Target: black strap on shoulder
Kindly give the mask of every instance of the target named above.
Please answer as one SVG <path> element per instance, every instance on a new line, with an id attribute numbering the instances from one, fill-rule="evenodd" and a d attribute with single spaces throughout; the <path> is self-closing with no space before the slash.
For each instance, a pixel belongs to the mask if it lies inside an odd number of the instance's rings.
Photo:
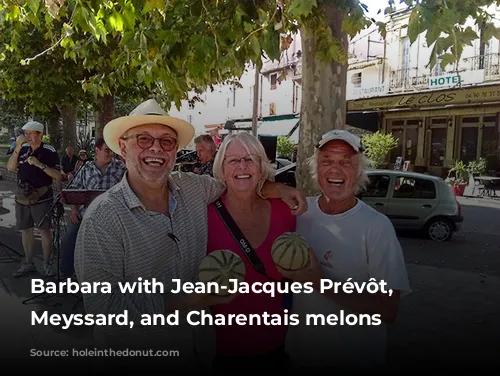
<path id="1" fill-rule="evenodd" d="M 220 199 L 218 199 L 214 204 L 218 214 L 238 244 L 252 266 L 256 271 L 264 275 L 268 278 L 274 281 L 278 281 L 277 280 L 268 276 L 265 270 L 265 266 L 264 265 L 248 241 L 244 236 L 239 228 L 233 219 Z"/>

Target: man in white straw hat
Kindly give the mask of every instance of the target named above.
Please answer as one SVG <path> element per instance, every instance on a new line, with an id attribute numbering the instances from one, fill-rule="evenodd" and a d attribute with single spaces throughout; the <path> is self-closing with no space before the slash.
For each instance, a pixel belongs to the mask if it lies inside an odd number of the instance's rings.
<path id="1" fill-rule="evenodd" d="M 77 240 L 75 254 L 75 271 L 79 282 L 109 282 L 114 290 L 109 294 L 101 293 L 84 295 L 85 310 L 90 314 L 120 314 L 127 310 L 129 320 L 134 321 L 134 328 L 114 326 L 96 326 L 94 336 L 97 346 L 108 348 L 133 348 L 167 350 L 178 350 L 180 356 L 167 360 L 182 368 L 199 366 L 199 356 L 207 356 L 213 348 L 196 349 L 202 338 L 199 327 L 191 326 L 186 322 L 185 313 L 192 310 L 203 310 L 214 304 L 220 304 L 228 300 L 205 294 L 176 294 L 170 291 L 176 287 L 175 279 L 183 282 L 196 282 L 200 263 L 206 255 L 207 243 L 207 206 L 221 196 L 226 188 L 210 176 L 176 172 L 172 173 L 178 150 L 186 146 L 194 135 L 194 127 L 185 121 L 168 116 L 155 100 L 150 99 L 138 106 L 130 115 L 113 120 L 105 126 L 103 134 L 108 147 L 126 160 L 127 171 L 121 182 L 93 201 L 83 217 Z M 266 182 L 262 194 L 269 197 L 281 197 L 298 214 L 305 211 L 305 199 L 299 191 L 276 183 Z M 143 280 L 161 282 L 165 290 L 152 293 L 128 292 L 120 293 L 118 283 L 137 282 L 139 277 Z M 141 315 L 167 314 L 181 310 L 179 325 L 150 325 L 141 321 Z M 212 361 L 206 358 L 206 365 Z"/>
<path id="2" fill-rule="evenodd" d="M 16 146 L 9 159 L 7 166 L 8 170 L 14 173 L 17 169 L 18 179 L 18 188 L 16 196 L 16 228 L 21 231 L 23 247 L 25 254 L 25 261 L 19 270 L 13 276 L 20 277 L 32 272 L 37 272 L 33 260 L 33 253 L 34 239 L 33 228 L 37 226 L 41 234 L 43 254 L 43 275 L 48 276 L 52 275 L 51 265 L 48 265 L 52 247 L 51 218 L 48 214 L 53 202 L 53 191 L 52 186 L 53 180 L 59 181 L 61 177 L 59 158 L 55 149 L 51 146 L 42 142 L 44 126 L 36 121 L 29 121 L 22 128 L 24 134 L 17 137 Z"/>

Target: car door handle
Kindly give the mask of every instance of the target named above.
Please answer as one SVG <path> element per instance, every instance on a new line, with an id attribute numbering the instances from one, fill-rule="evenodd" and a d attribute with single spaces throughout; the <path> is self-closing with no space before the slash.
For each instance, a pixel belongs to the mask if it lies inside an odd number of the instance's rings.
<path id="1" fill-rule="evenodd" d="M 425 204 L 421 206 L 424 208 L 430 208 L 433 206 L 429 204 Z"/>
<path id="2" fill-rule="evenodd" d="M 385 204 L 381 203 L 376 203 L 373 205 L 378 206 L 382 206 Z"/>

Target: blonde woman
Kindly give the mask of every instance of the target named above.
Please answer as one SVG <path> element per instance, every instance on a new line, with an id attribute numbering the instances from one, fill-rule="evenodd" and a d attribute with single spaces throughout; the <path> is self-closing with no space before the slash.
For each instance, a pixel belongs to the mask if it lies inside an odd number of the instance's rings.
<path id="1" fill-rule="evenodd" d="M 276 281 L 283 278 L 276 268 L 271 256 L 271 247 L 274 240 L 285 232 L 295 231 L 295 218 L 286 204 L 281 199 L 267 199 L 258 194 L 264 181 L 272 179 L 275 172 L 268 160 L 262 144 L 256 137 L 248 133 L 242 132 L 228 137 L 223 141 L 214 162 L 214 177 L 224 182 L 227 188 L 226 192 L 219 201 L 224 207 L 264 268 L 266 273 L 257 271 L 240 247 L 234 235 L 226 225 L 217 209 L 217 202 L 208 207 L 208 253 L 218 250 L 230 250 L 239 255 L 245 264 L 246 269 L 245 282 L 250 283 Z M 244 364 L 245 369 L 252 368 L 258 369 L 262 367 L 281 369 L 286 365 L 287 357 L 284 351 L 284 343 L 287 332 L 287 326 L 272 326 L 228 325 L 216 327 L 217 346 L 214 367 L 219 370 L 232 368 L 236 365 Z M 231 303 L 212 307 L 214 313 L 227 315 L 232 314 L 261 314 L 266 313 L 283 315 L 285 297 L 278 295 L 245 293 L 236 297 Z"/>

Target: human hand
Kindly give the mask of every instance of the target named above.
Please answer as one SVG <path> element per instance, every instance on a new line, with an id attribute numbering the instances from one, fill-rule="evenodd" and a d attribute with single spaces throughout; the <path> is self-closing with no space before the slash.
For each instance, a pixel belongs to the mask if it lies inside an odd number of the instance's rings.
<path id="1" fill-rule="evenodd" d="M 18 147 L 20 148 L 23 144 L 27 142 L 27 141 L 26 137 L 22 134 L 20 135 L 16 138 L 16 147 Z"/>
<path id="2" fill-rule="evenodd" d="M 288 186 L 284 184 L 280 184 L 280 196 L 283 201 L 292 209 L 292 214 L 297 216 L 306 212 L 307 210 L 307 206 L 306 197 L 305 193 L 295 188 Z"/>
<path id="3" fill-rule="evenodd" d="M 39 161 L 36 157 L 30 156 L 27 160 L 27 162 L 31 165 L 33 165 L 39 168 L 40 168 L 42 164 Z"/>
<path id="4" fill-rule="evenodd" d="M 69 221 L 70 219 L 70 223 L 75 224 L 77 224 L 80 220 L 80 216 L 78 212 L 72 212 Z"/>
<path id="5" fill-rule="evenodd" d="M 312 282 L 314 286 L 319 286 L 320 281 L 323 277 L 323 273 L 319 264 L 312 250 L 313 249 L 309 249 L 310 259 L 311 260 L 308 266 L 304 268 L 298 270 L 292 271 L 283 269 L 277 265 L 276 266 L 277 270 L 286 278 L 300 283 Z"/>

